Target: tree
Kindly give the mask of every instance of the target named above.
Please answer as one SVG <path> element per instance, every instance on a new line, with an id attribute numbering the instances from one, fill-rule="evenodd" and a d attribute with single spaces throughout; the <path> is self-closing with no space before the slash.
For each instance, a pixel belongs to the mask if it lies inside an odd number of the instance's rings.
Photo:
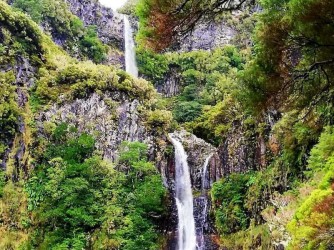
<path id="1" fill-rule="evenodd" d="M 137 8 L 137 15 L 139 16 L 142 27 L 139 34 L 147 40 L 147 45 L 157 51 L 161 50 L 171 45 L 177 36 L 186 34 L 193 30 L 197 22 L 203 18 L 213 18 L 218 13 L 225 11 L 229 11 L 241 8 L 245 4 L 250 3 L 254 4 L 254 0 L 217 0 L 213 1 L 191 0 L 177 0 L 173 1 L 163 0 L 141 0 Z"/>
<path id="2" fill-rule="evenodd" d="M 119 185 L 117 182 L 118 177 L 118 173 L 98 156 L 93 156 L 95 142 L 92 136 L 85 134 L 77 135 L 76 130 L 63 123 L 55 129 L 51 142 L 48 146 L 39 165 L 38 164 L 36 173 L 28 180 L 26 187 L 29 199 L 28 209 L 34 213 L 34 226 L 36 226 L 36 233 L 32 239 L 31 244 L 42 249 L 83 249 L 88 245 L 87 236 L 102 225 L 105 219 L 105 212 L 107 204 L 114 197 Z"/>
<path id="3" fill-rule="evenodd" d="M 334 5 L 333 1 L 310 0 L 306 1 L 294 0 L 287 1 L 263 0 L 262 4 L 264 8 L 256 32 L 255 59 L 248 66 L 244 73 L 243 84 L 245 88 L 241 91 L 246 100 L 251 102 L 247 106 L 255 107 L 261 111 L 269 106 L 277 108 L 286 107 L 308 108 L 306 115 L 318 104 L 332 101 L 331 90 L 333 86 L 334 74 L 333 66 L 334 62 L 334 21 L 333 14 Z"/>

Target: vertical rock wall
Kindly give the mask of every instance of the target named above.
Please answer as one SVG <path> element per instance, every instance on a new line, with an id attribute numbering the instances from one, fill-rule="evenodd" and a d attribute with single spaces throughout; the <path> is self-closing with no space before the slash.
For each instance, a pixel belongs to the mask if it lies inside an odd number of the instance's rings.
<path id="1" fill-rule="evenodd" d="M 65 0 L 68 4 L 72 13 L 80 18 L 83 22 L 85 26 L 92 25 L 96 25 L 99 38 L 101 39 L 104 44 L 115 46 L 116 45 L 120 50 L 124 51 L 124 38 L 123 34 L 124 26 L 122 16 L 111 9 L 103 6 L 96 0 Z"/>

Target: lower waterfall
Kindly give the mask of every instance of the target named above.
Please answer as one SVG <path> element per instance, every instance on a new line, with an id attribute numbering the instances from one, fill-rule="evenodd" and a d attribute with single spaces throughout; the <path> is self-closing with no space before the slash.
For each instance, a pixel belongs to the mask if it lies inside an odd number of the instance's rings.
<path id="1" fill-rule="evenodd" d="M 178 213 L 178 250 L 196 250 L 196 239 L 195 222 L 193 212 L 193 199 L 190 176 L 189 169 L 187 161 L 187 155 L 183 147 L 182 143 L 170 134 L 170 138 L 175 148 L 175 197 Z"/>
<path id="2" fill-rule="evenodd" d="M 208 215 L 210 204 L 209 199 L 207 193 L 210 188 L 210 183 L 208 174 L 208 168 L 209 162 L 213 155 L 214 154 L 210 154 L 206 159 L 203 166 L 202 178 L 201 195 L 195 199 L 194 198 L 196 219 L 195 218 L 196 223 L 197 245 L 197 249 L 200 250 L 208 250 L 207 241 L 205 237 L 205 233 L 207 230 L 209 225 L 208 224 Z"/>

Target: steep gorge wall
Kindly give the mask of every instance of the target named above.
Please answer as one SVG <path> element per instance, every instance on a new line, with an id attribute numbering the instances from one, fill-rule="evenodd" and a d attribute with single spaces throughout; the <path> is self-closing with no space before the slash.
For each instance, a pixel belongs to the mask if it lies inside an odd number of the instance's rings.
<path id="1" fill-rule="evenodd" d="M 107 92 L 101 95 L 94 93 L 84 99 L 77 99 L 72 102 L 68 102 L 61 104 L 54 104 L 46 111 L 38 115 L 38 127 L 42 136 L 44 125 L 50 125 L 47 123 L 52 123 L 56 125 L 63 123 L 74 126 L 81 132 L 85 132 L 94 135 L 96 142 L 96 149 L 102 153 L 103 158 L 113 161 L 117 159 L 120 144 L 124 141 L 140 141 L 146 143 L 152 147 L 153 139 L 144 123 L 145 121 L 144 117 L 140 114 L 139 109 L 141 104 L 137 99 L 131 100 L 124 94 L 117 92 Z"/>
<path id="2" fill-rule="evenodd" d="M 120 50 L 124 51 L 124 34 L 123 36 L 124 26 L 122 16 L 111 9 L 103 6 L 96 0 L 65 0 L 68 4 L 72 13 L 77 16 L 83 21 L 86 26 L 91 25 L 96 25 L 99 37 L 103 43 L 108 45 L 115 46 Z"/>

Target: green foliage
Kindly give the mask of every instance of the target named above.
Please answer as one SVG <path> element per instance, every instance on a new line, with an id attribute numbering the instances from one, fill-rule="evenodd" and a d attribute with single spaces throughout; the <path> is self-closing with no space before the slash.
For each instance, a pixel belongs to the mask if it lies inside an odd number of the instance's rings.
<path id="1" fill-rule="evenodd" d="M 272 249 L 271 237 L 272 237 L 271 233 L 267 225 L 255 225 L 254 221 L 251 221 L 250 227 L 246 230 L 242 231 L 229 235 L 224 235 L 221 240 L 221 245 L 233 249 L 237 248 L 238 249 L 251 249 L 255 248 L 262 249 Z"/>
<path id="2" fill-rule="evenodd" d="M 97 63 L 101 63 L 105 59 L 107 50 L 97 35 L 96 28 L 92 26 L 84 27 L 83 22 L 76 16 L 72 14 L 66 1 L 60 0 L 28 0 L 30 1 L 14 0 L 13 6 L 28 14 L 35 22 L 45 25 L 46 22 L 51 30 L 51 35 L 56 39 L 65 39 L 65 47 L 69 52 L 73 54 L 77 53 L 75 48 L 79 46 L 80 50 L 80 55 L 85 58 L 86 57 Z"/>
<path id="3" fill-rule="evenodd" d="M 255 57 L 246 70 L 242 81 L 243 87 L 244 98 L 250 109 L 260 112 L 273 104 L 278 107 L 282 107 L 284 103 L 290 102 L 290 105 L 283 107 L 289 111 L 296 109 L 301 110 L 305 108 L 315 109 L 323 103 L 331 102 L 332 96 L 331 91 L 327 91 L 329 87 L 328 83 L 333 80 L 332 55 L 334 51 L 332 46 L 326 46 L 334 43 L 333 37 L 327 35 L 334 32 L 332 24 L 334 23 L 332 16 L 333 2 L 331 1 L 312 0 L 308 1 L 291 0 L 289 1 L 261 1 L 265 7 L 263 13 L 259 17 L 259 22 L 256 29 L 255 40 L 256 44 L 254 48 Z M 319 27 L 317 24 L 319 19 L 323 19 Z M 289 49 L 290 53 L 286 53 Z"/>
<path id="4" fill-rule="evenodd" d="M 240 52 L 233 46 L 226 46 L 223 48 L 218 48 L 212 51 L 194 51 L 182 53 L 169 53 L 161 54 L 155 53 L 143 47 L 139 47 L 137 53 L 139 69 L 140 73 L 153 82 L 158 86 L 163 85 L 165 77 L 177 77 L 177 83 L 182 90 L 171 107 L 163 107 L 166 108 L 171 108 L 175 119 L 181 123 L 193 121 L 203 114 L 202 120 L 207 120 L 206 114 L 202 112 L 204 105 L 208 105 L 205 110 L 218 109 L 219 102 L 223 100 L 228 94 L 235 94 L 237 89 L 236 78 L 237 73 L 244 68 L 245 62 L 248 56 L 246 52 Z M 205 136 L 206 131 L 200 136 Z M 213 137 L 211 135 L 205 137 Z"/>
<path id="5" fill-rule="evenodd" d="M 135 250 L 139 248 L 142 249 L 155 249 L 159 248 L 157 244 L 158 236 L 156 229 L 153 222 L 161 219 L 164 213 L 163 203 L 166 193 L 166 191 L 162 184 L 160 175 L 155 168 L 154 165 L 147 161 L 147 147 L 145 144 L 138 142 L 124 142 L 122 145 L 120 159 L 121 166 L 125 167 L 127 173 L 127 177 L 123 186 L 122 185 L 123 190 L 120 194 L 120 200 L 124 208 L 124 227 L 116 234 L 123 239 L 122 249 L 128 249 Z"/>
<path id="6" fill-rule="evenodd" d="M 138 0 L 127 0 L 125 4 L 119 9 L 117 11 L 120 13 L 132 16 L 136 16 L 136 5 L 138 4 Z"/>
<path id="7" fill-rule="evenodd" d="M 29 227 L 30 223 L 29 216 L 26 208 L 27 202 L 27 196 L 22 187 L 23 181 L 15 183 L 9 180 L 2 188 L 2 193 L 0 197 L 0 214 L 1 222 L 0 229 L 0 249 L 20 249 L 26 240 L 28 236 L 27 228 Z"/>
<path id="8" fill-rule="evenodd" d="M 120 160 L 117 170 L 105 162 L 100 157 L 93 154 L 95 143 L 93 137 L 87 134 L 79 134 L 75 128 L 63 123 L 55 128 L 49 144 L 36 169 L 34 174 L 28 181 L 26 188 L 29 197 L 28 202 L 28 208 L 33 214 L 34 219 L 33 223 L 34 233 L 29 242 L 30 246 L 40 249 L 82 249 L 92 245 L 104 249 L 112 248 L 125 249 L 138 249 L 138 245 L 143 249 L 157 249 L 158 232 L 155 225 L 157 218 L 165 212 L 163 204 L 166 191 L 162 184 L 161 178 L 154 165 L 147 161 L 147 145 L 137 142 L 123 142 L 121 149 Z"/>
<path id="9" fill-rule="evenodd" d="M 322 170 L 324 167 L 328 159 L 333 156 L 334 150 L 334 128 L 332 127 L 326 127 L 324 132 L 321 135 L 319 139 L 319 143 L 314 147 L 312 148 L 310 157 L 309 158 L 309 168 L 314 171 Z"/>
<path id="10" fill-rule="evenodd" d="M 157 82 L 162 81 L 168 69 L 168 62 L 165 56 L 163 55 L 157 54 L 147 49 L 140 47 L 138 47 L 136 51 L 139 72 L 144 75 L 150 80 L 153 82 Z"/>
<path id="11" fill-rule="evenodd" d="M 173 118 L 171 112 L 164 110 L 157 109 L 153 111 L 150 111 L 147 118 L 147 124 L 151 130 L 158 129 L 158 132 L 168 132 L 172 125 Z"/>
<path id="12" fill-rule="evenodd" d="M 96 28 L 95 26 L 91 26 L 87 29 L 86 33 L 80 41 L 80 46 L 83 53 L 85 55 L 89 58 L 90 58 L 96 63 L 100 63 L 105 59 L 106 53 L 106 48 L 102 43 L 98 37 L 97 34 Z"/>
<path id="13" fill-rule="evenodd" d="M 2 25 L 1 28 L 1 32 L 3 35 L 4 41 L 0 41 L 4 45 L 3 50 L 9 49 L 10 52 L 14 54 L 19 55 L 23 54 L 34 58 L 33 62 L 37 62 L 40 63 L 40 56 L 45 52 L 42 45 L 43 39 L 42 33 L 39 28 L 32 20 L 28 18 L 22 13 L 18 12 L 14 12 L 5 2 L 1 1 L 0 4 L 0 20 Z M 0 59 L 3 60 L 3 58 Z"/>
<path id="14" fill-rule="evenodd" d="M 28 182 L 26 188 L 29 195 L 29 209 L 35 212 L 38 219 L 35 222 L 38 227 L 36 236 L 30 244 L 39 246 L 43 249 L 57 249 L 64 248 L 80 249 L 86 246 L 86 234 L 103 223 L 104 210 L 108 200 L 112 198 L 112 188 L 116 185 L 111 180 L 116 176 L 114 171 L 97 156 L 92 156 L 94 145 L 94 141 L 92 137 L 86 134 L 77 136 L 69 131 L 65 123 L 56 128 L 54 135 L 55 141 L 48 146 L 43 157 L 44 159 L 38 167 L 35 176 L 31 177 Z"/>
<path id="15" fill-rule="evenodd" d="M 49 71 L 44 68 L 40 68 L 40 77 L 36 91 L 37 97 L 44 102 L 51 100 L 56 100 L 61 93 L 66 92 L 69 99 L 76 98 L 83 98 L 98 90 L 103 91 L 114 91 L 116 90 L 125 92 L 130 99 L 135 98 L 148 101 L 155 96 L 155 89 L 143 79 L 135 79 L 123 71 L 116 71 L 113 67 L 102 65 L 97 65 L 91 62 L 70 62 L 64 67 L 58 70 L 53 71 Z"/>
<path id="16" fill-rule="evenodd" d="M 20 9 L 25 12 L 28 13 L 33 20 L 38 23 L 42 20 L 42 16 L 44 7 L 44 3 L 43 1 L 41 2 L 33 0 L 26 1 L 24 0 L 15 0 L 13 4 L 14 7 Z"/>
<path id="17" fill-rule="evenodd" d="M 4 193 L 4 189 L 6 182 L 5 176 L 5 172 L 4 171 L 0 171 L 0 198 L 2 197 Z"/>
<path id="18" fill-rule="evenodd" d="M 192 102 L 179 102 L 174 110 L 173 114 L 175 118 L 178 122 L 187 122 L 192 121 L 200 115 L 202 111 L 202 105 L 195 101 L 190 101 Z"/>
<path id="19" fill-rule="evenodd" d="M 230 96 L 225 96 L 224 100 L 218 103 L 214 107 L 206 106 L 205 105 L 204 110 L 200 117 L 199 117 L 190 123 L 187 124 L 187 127 L 193 131 L 196 135 L 207 140 L 216 145 L 219 145 L 223 137 L 229 130 L 232 126 L 232 123 L 235 121 L 245 119 L 242 115 L 240 104 L 234 99 Z"/>
<path id="20" fill-rule="evenodd" d="M 15 77 L 12 71 L 9 71 L 5 73 L 0 73 L 0 89 L 2 90 L 0 94 L 0 129 L 1 133 L 0 138 L 0 155 L 1 157 L 7 148 L 7 143 L 12 140 L 17 130 L 17 123 L 20 112 L 17 102 L 16 97 L 17 99 L 16 92 L 16 87 L 11 84 L 14 82 Z"/>
<path id="21" fill-rule="evenodd" d="M 308 176 L 310 176 L 309 183 L 315 186 L 314 190 L 307 197 L 300 197 L 300 201 L 296 212 L 293 219 L 289 223 L 287 227 L 292 236 L 292 240 L 289 246 L 289 249 L 329 249 L 334 243 L 333 239 L 330 235 L 330 231 L 334 226 L 334 219 L 333 221 L 334 211 L 333 185 L 334 181 L 334 158 L 333 127 L 327 127 L 320 137 L 319 142 L 311 151 L 308 167 Z"/>
<path id="22" fill-rule="evenodd" d="M 230 234 L 236 232 L 240 230 L 245 230 L 249 225 L 249 217 L 245 208 L 245 196 L 248 186 L 249 179 L 249 175 L 241 174 L 233 174 L 215 183 L 212 188 L 211 193 L 213 204 L 215 211 L 215 223 L 218 229 L 221 234 Z"/>

